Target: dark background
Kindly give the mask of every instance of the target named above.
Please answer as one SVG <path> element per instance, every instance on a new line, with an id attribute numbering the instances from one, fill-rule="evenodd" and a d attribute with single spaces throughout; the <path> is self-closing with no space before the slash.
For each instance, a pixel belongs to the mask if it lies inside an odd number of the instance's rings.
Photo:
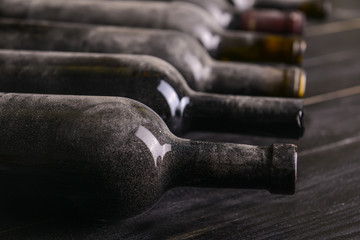
<path id="1" fill-rule="evenodd" d="M 192 133 L 186 137 L 194 139 L 266 145 L 276 142 L 289 142 L 297 144 L 299 148 L 297 193 L 292 196 L 273 195 L 263 190 L 180 188 L 171 190 L 148 212 L 127 220 L 111 222 L 100 220 L 85 221 L 69 216 L 43 216 L 31 211 L 13 214 L 6 206 L 0 206 L 0 239 L 165 239 L 351 239 L 360 239 L 360 17 L 360 0 L 333 0 L 333 14 L 327 21 L 308 21 L 305 36 L 308 46 L 303 66 L 307 72 L 308 78 L 305 100 L 305 111 L 306 131 L 304 137 L 298 141 L 283 139 L 260 138 L 228 134 Z"/>

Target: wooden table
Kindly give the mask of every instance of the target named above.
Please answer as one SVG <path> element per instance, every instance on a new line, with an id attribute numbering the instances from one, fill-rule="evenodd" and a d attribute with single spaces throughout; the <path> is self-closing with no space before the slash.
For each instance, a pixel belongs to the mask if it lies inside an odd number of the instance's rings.
<path id="1" fill-rule="evenodd" d="M 66 216 L 61 218 L 52 216 L 38 216 L 36 212 L 31 212 L 31 205 L 27 213 L 8 212 L 5 206 L 0 206 L 0 239 L 187 239 L 360 239 L 360 2 L 356 0 L 337 1 L 333 0 L 334 9 L 332 17 L 326 22 L 309 22 L 305 38 L 308 44 L 308 48 L 304 64 L 308 77 L 305 112 L 306 130 L 304 137 L 298 141 L 283 139 L 261 138 L 228 134 L 193 133 L 186 136 L 193 139 L 245 143 L 261 145 L 276 142 L 292 142 L 299 146 L 297 194 L 290 196 L 272 195 L 266 191 L 253 190 L 181 188 L 171 190 L 148 212 L 130 219 L 110 223 L 101 220 L 85 221 Z"/>

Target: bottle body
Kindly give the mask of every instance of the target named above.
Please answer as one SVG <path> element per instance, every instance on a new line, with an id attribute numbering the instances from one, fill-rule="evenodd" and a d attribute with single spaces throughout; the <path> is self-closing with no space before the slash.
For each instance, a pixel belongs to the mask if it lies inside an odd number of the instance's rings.
<path id="1" fill-rule="evenodd" d="M 183 33 L 158 30 L 151 31 L 147 30 L 79 25 L 51 23 L 47 22 L 31 21 L 0 20 L 1 32 L 0 47 L 8 49 L 22 49 L 56 51 L 91 52 L 138 54 L 144 54 L 158 57 L 172 64 L 184 77 L 191 88 L 195 90 L 208 92 L 270 96 L 303 97 L 306 79 L 304 71 L 296 67 L 296 74 L 292 74 L 293 68 L 272 67 L 253 64 L 227 63 L 213 61 L 196 41 Z M 231 88 L 221 82 L 223 81 L 232 82 Z M 301 79 L 299 85 L 296 79 Z"/>
<path id="2" fill-rule="evenodd" d="M 49 201 L 61 201 L 89 215 L 115 214 L 117 218 L 122 218 L 137 214 L 151 206 L 163 193 L 167 186 L 166 164 L 158 164 L 156 169 L 152 154 L 142 140 L 136 136 L 137 130 L 142 127 L 150 130 L 160 144 L 171 143 L 171 138 L 166 127 L 162 121 L 158 121 L 158 116 L 144 105 L 128 99 L 107 97 L 85 97 L 45 96 L 13 94 L 2 94 L 0 98 L 1 106 L 1 134 L 5 137 L 0 140 L 1 155 L 0 160 L 3 178 L 11 180 L 1 183 L 2 189 L 8 189 L 13 192 L 8 195 L 39 199 L 39 204 Z M 167 147 L 163 153 L 168 157 L 164 160 L 171 162 Z"/>
<path id="3" fill-rule="evenodd" d="M 224 31 L 205 10 L 195 5 L 182 2 L 175 2 L 171 3 L 161 2 L 145 2 L 129 1 L 113 2 L 115 1 L 103 2 L 79 1 L 71 2 L 38 0 L 34 1 L 12 0 L 2 0 L 2 6 L 0 14 L 5 17 L 9 17 L 50 20 L 55 21 L 75 22 L 145 28 L 165 29 L 181 31 L 189 34 L 199 40 L 213 57 L 222 59 L 225 58 L 235 61 L 261 61 L 280 62 L 297 64 L 301 63 L 301 57 L 305 49 L 300 48 L 293 52 L 293 46 L 301 44 L 303 41 L 297 37 L 281 36 L 276 36 L 277 41 L 271 41 L 271 46 L 268 45 L 268 37 L 275 38 L 275 36 L 269 36 L 260 34 Z M 238 50 L 230 54 L 218 46 L 224 43 L 231 44 L 230 48 L 235 48 Z M 237 54 L 235 53 L 252 51 L 255 47 L 260 54 L 259 55 Z M 285 43 L 291 47 L 282 47 Z M 80 14 L 86 10 L 86 15 Z M 18 8 L 14 12 L 12 8 Z M 227 41 L 230 35 L 231 41 Z M 282 57 L 278 58 L 279 53 Z M 19 3 L 22 7 L 18 7 Z M 221 52 L 220 57 L 218 52 Z"/>
<path id="4" fill-rule="evenodd" d="M 180 135 L 188 131 L 204 130 L 209 131 L 226 131 L 265 135 L 283 136 L 296 138 L 301 136 L 303 131 L 302 116 L 302 100 L 278 98 L 249 97 L 201 93 L 190 90 L 181 76 L 173 67 L 162 60 L 147 56 L 93 54 L 75 53 L 12 51 L 2 50 L 0 54 L 0 73 L 3 77 L 0 83 L 0 91 L 11 92 L 55 94 L 95 95 L 106 96 L 120 96 L 135 99 L 149 106 L 162 117 L 173 133 Z M 228 121 L 225 125 L 222 121 Z"/>
<path id="5" fill-rule="evenodd" d="M 4 181 L 0 182 L 0 188 L 5 191 L 4 198 L 25 197 L 20 199 L 39 199 L 38 204 L 49 201 L 69 202 L 91 215 L 112 214 L 119 218 L 128 217 L 146 210 L 170 187 L 184 185 L 183 178 L 192 179 L 202 183 L 218 181 L 219 186 L 223 178 L 223 186 L 228 186 L 265 188 L 275 193 L 293 193 L 296 179 L 296 147 L 292 145 L 276 145 L 268 147 L 260 147 L 236 144 L 196 142 L 177 138 L 171 134 L 157 115 L 143 104 L 125 98 L 44 95 L 8 94 L 0 94 L 0 121 L 1 125 L 0 154 L 1 175 Z"/>

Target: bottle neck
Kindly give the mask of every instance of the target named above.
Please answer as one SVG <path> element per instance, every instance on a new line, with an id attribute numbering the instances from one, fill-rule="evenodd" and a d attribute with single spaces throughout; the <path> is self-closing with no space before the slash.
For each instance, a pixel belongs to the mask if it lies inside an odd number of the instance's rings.
<path id="1" fill-rule="evenodd" d="M 233 29 L 249 31 L 262 32 L 274 33 L 279 34 L 290 34 L 301 35 L 304 27 L 305 21 L 304 15 L 300 12 L 296 11 L 290 11 L 268 10 L 259 10 L 248 10 L 236 13 L 230 26 Z"/>
<path id="2" fill-rule="evenodd" d="M 302 97 L 305 91 L 306 75 L 302 69 L 294 67 L 277 67 L 255 64 L 233 63 L 217 61 L 214 61 L 212 65 L 210 77 L 211 75 L 210 84 L 205 85 L 208 87 L 207 92 L 214 92 L 219 93 L 241 95 L 264 96 L 298 97 Z"/>
<path id="3" fill-rule="evenodd" d="M 319 18 L 324 18 L 328 16 L 331 11 L 331 4 L 329 1 L 325 0 L 301 0 L 295 1 L 273 0 L 265 0 L 267 1 L 261 0 L 255 0 L 254 5 L 255 8 L 275 8 L 283 10 L 290 9 L 295 9 L 300 10 L 305 13 L 308 17 Z"/>
<path id="4" fill-rule="evenodd" d="M 305 51 L 306 45 L 304 41 L 297 37 L 283 36 L 272 35 L 246 32 L 224 31 L 220 38 L 216 53 L 210 52 L 214 58 L 222 60 L 241 61 L 273 62 L 279 62 L 291 64 L 299 64 L 302 62 L 303 52 Z"/>
<path id="5" fill-rule="evenodd" d="M 298 138 L 302 135 L 304 130 L 302 121 L 303 109 L 303 101 L 299 100 L 282 98 L 274 98 L 256 97 L 223 95 L 200 93 L 192 93 L 190 100 L 184 111 L 183 118 L 184 123 L 190 130 L 197 130 L 227 132 L 234 132 L 248 134 L 253 134 L 267 136 L 272 136 Z"/>
<path id="6" fill-rule="evenodd" d="M 329 1 L 325 0 L 315 0 L 313 1 L 309 1 L 302 3 L 300 7 L 298 9 L 305 13 L 308 17 L 317 18 L 322 19 L 328 17 L 331 11 L 332 7 L 331 3 Z"/>
<path id="7" fill-rule="evenodd" d="M 288 144 L 277 144 L 267 147 L 254 146 L 228 143 L 216 143 L 187 140 L 180 139 L 181 143 L 181 149 L 179 149 L 176 161 L 170 171 L 174 177 L 174 185 L 181 186 L 221 187 L 232 188 L 249 188 L 266 189 L 273 193 L 290 194 L 294 193 L 296 177 L 296 169 L 297 161 L 296 146 Z"/>

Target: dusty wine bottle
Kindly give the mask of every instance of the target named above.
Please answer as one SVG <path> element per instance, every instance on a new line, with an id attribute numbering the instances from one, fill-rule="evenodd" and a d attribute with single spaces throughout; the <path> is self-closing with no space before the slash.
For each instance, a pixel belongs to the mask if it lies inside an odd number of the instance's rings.
<path id="1" fill-rule="evenodd" d="M 132 98 L 149 106 L 162 117 L 173 133 L 180 135 L 188 131 L 202 130 L 207 131 L 226 131 L 252 134 L 299 138 L 303 132 L 302 113 L 303 101 L 294 99 L 253 97 L 209 94 L 192 91 L 187 85 L 181 75 L 169 64 L 159 59 L 148 56 L 92 54 L 81 53 L 31 52 L 0 50 L 0 91 L 9 92 L 84 95 L 119 96 Z"/>
<path id="2" fill-rule="evenodd" d="M 278 10 L 257 9 L 257 10 L 252 9 L 240 11 L 236 11 L 235 7 L 225 0 L 181 0 L 181 2 L 188 2 L 199 6 L 212 15 L 212 16 L 221 27 L 229 29 L 272 33 L 283 34 L 289 34 L 302 35 L 305 19 L 302 13 L 297 11 L 287 11 L 285 12 Z M 180 0 L 160 0 L 165 2 L 178 1 Z M 109 0 L 87 0 L 90 1 L 111 1 Z M 114 1 L 127 1 L 125 0 L 111 0 Z M 146 0 L 149 1 L 156 1 L 154 0 Z"/>
<path id="3" fill-rule="evenodd" d="M 86 23 L 144 28 L 169 29 L 181 31 L 189 34 L 199 40 L 202 44 L 214 58 L 225 60 L 244 61 L 277 62 L 296 64 L 300 64 L 305 47 L 304 41 L 297 37 L 264 34 L 249 32 L 231 31 L 227 31 L 221 28 L 206 11 L 195 5 L 183 2 L 149 2 L 127 1 L 80 1 L 38 0 L 0 0 L 0 16 L 14 18 L 37 19 L 59 21 Z"/>
<path id="4" fill-rule="evenodd" d="M 178 138 L 171 134 L 158 115 L 141 103 L 126 98 L 15 94 L 0 94 L 0 162 L 2 179 L 0 186 L 3 198 L 31 199 L 36 198 L 38 204 L 55 200 L 68 202 L 90 214 L 109 214 L 121 218 L 138 214 L 153 205 L 166 190 L 178 186 L 200 186 L 268 189 L 271 193 L 290 194 L 294 193 L 296 177 L 296 146 L 289 144 L 277 144 L 265 147 L 226 143 L 201 142 Z"/>
<path id="5" fill-rule="evenodd" d="M 170 63 L 178 69 L 192 89 L 204 92 L 251 95 L 297 97 L 302 97 L 305 91 L 306 75 L 299 67 L 275 67 L 253 64 L 246 64 L 222 62 L 212 60 L 198 43 L 192 38 L 186 34 L 172 31 L 156 30 L 147 30 L 74 24 L 62 24 L 53 22 L 12 20 L 8 19 L 0 19 L 0 48 L 7 49 L 19 49 L 57 51 L 88 52 L 117 53 L 140 54 L 156 56 Z"/>
<path id="6" fill-rule="evenodd" d="M 299 10 L 305 13 L 308 17 L 319 18 L 325 18 L 330 14 L 331 10 L 331 3 L 327 0 L 250 0 L 252 1 L 246 0 L 231 0 L 235 5 L 239 9 L 247 9 L 252 7 L 259 8 L 275 8 L 283 10 L 288 10 L 292 9 Z"/>

